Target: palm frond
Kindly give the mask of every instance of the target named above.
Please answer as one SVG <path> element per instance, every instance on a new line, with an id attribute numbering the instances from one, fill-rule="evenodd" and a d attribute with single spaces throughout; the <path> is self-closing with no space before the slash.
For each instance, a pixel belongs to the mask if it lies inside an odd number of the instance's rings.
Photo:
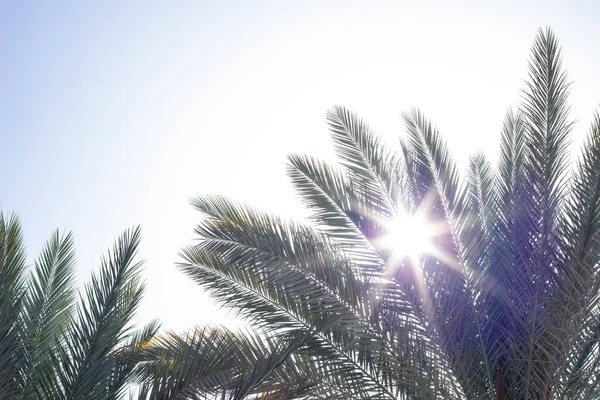
<path id="1" fill-rule="evenodd" d="M 547 324 L 556 310 L 551 307 L 553 288 L 558 282 L 563 256 L 556 228 L 564 190 L 567 137 L 572 125 L 568 118 L 567 98 L 569 86 L 561 66 L 560 50 L 554 34 L 549 30 L 541 30 L 534 43 L 529 68 L 529 75 L 522 105 L 525 141 L 527 148 L 523 162 L 524 176 L 516 188 L 516 216 L 512 234 L 517 236 L 513 240 L 512 251 L 516 257 L 518 279 L 514 281 L 512 295 L 520 304 L 514 307 L 512 322 L 519 334 L 513 337 L 513 343 L 507 357 L 512 360 L 514 381 L 507 384 L 517 393 L 523 393 L 527 396 L 548 391 L 553 385 L 554 377 L 548 373 L 556 368 L 556 363 L 561 357 L 557 348 L 549 349 L 552 343 L 560 343 L 561 329 Z"/>
<path id="2" fill-rule="evenodd" d="M 432 205 L 432 212 L 448 227 L 447 234 L 438 236 L 435 244 L 441 256 L 423 264 L 428 276 L 429 291 L 438 294 L 433 296 L 438 314 L 435 322 L 441 325 L 437 328 L 441 332 L 440 341 L 468 397 L 481 396 L 490 391 L 492 379 L 492 369 L 481 339 L 483 324 L 474 307 L 476 289 L 474 281 L 482 272 L 479 263 L 469 263 L 469 253 L 480 251 L 475 241 L 466 240 L 464 227 L 472 217 L 465 199 L 466 194 L 460 187 L 458 170 L 447 148 L 439 133 L 419 110 L 404 115 L 409 139 L 407 145 L 420 168 L 427 172 L 418 174 L 431 176 L 433 187 L 426 190 L 434 191 L 440 205 Z M 453 288 L 450 290 L 439 291 L 440 285 Z M 477 167 L 484 168 L 484 164 L 480 163 Z"/>
<path id="3" fill-rule="evenodd" d="M 398 204 L 401 191 L 401 184 L 398 158 L 393 156 L 383 145 L 381 139 L 372 133 L 366 123 L 349 110 L 340 106 L 335 106 L 327 114 L 327 120 L 336 152 L 341 160 L 341 164 L 348 169 L 358 190 L 372 198 L 372 202 L 380 206 L 378 212 L 384 215 L 393 215 Z"/>
<path id="4" fill-rule="evenodd" d="M 202 328 L 183 335 L 179 335 L 172 333 L 156 337 L 143 346 L 141 357 L 142 362 L 137 366 L 137 374 L 144 385 L 146 393 L 144 398 L 151 399 L 181 399 L 194 398 L 200 393 L 213 393 L 230 386 L 230 381 L 238 374 L 240 368 L 238 355 L 235 346 L 237 335 L 224 329 Z"/>
<path id="5" fill-rule="evenodd" d="M 563 246 L 567 253 L 563 269 L 562 284 L 557 294 L 558 320 L 570 319 L 570 323 L 563 332 L 564 351 L 569 351 L 569 357 L 565 358 L 559 370 L 569 369 L 569 378 L 565 380 L 564 388 L 572 393 L 575 386 L 581 390 L 577 394 L 582 396 L 592 377 L 599 372 L 598 365 L 593 356 L 598 340 L 598 326 L 596 322 L 600 316 L 598 305 L 600 289 L 600 278 L 598 271 L 600 256 L 600 115 L 596 114 L 573 178 L 561 222 L 560 220 Z"/>
<path id="6" fill-rule="evenodd" d="M 341 245 L 348 245 L 350 251 L 354 244 L 365 246 L 364 238 L 374 238 L 381 235 L 381 227 L 377 232 L 372 229 L 373 224 L 377 229 L 378 222 L 368 220 L 365 214 L 366 206 L 360 202 L 360 198 L 354 196 L 351 187 L 351 181 L 342 170 L 320 160 L 307 156 L 289 155 L 288 172 L 294 187 L 300 196 L 306 207 L 313 211 L 313 220 L 320 222 L 320 228 L 324 229 L 329 236 L 338 239 Z"/>
<path id="7" fill-rule="evenodd" d="M 111 359 L 116 362 L 105 390 L 105 399 L 123 399 L 126 389 L 136 382 L 137 375 L 135 370 L 144 359 L 145 350 L 158 334 L 160 328 L 160 324 L 158 320 L 152 320 L 141 329 L 132 334 L 124 344 L 110 354 Z"/>
<path id="8" fill-rule="evenodd" d="M 172 333 L 155 338 L 144 346 L 137 374 L 142 383 L 138 399 L 183 399 L 204 397 L 235 399 L 243 399 L 249 396 L 269 396 L 269 398 L 292 398 L 315 390 L 318 383 L 309 367 L 317 365 L 309 359 L 296 355 L 294 361 L 290 360 L 294 351 L 303 346 L 314 333 L 308 332 L 289 332 L 283 335 L 267 335 L 247 330 L 235 331 L 220 328 L 198 328 L 184 335 L 179 335 Z M 298 369 L 301 365 L 305 365 L 305 369 Z M 324 388 L 318 388 L 319 393 Z"/>
<path id="9" fill-rule="evenodd" d="M 21 227 L 18 217 L 13 214 L 7 218 L 4 213 L 0 212 L 0 392 L 9 397 L 18 395 L 21 389 L 21 382 L 20 370 L 23 364 L 21 342 L 22 328 L 19 317 L 21 309 L 24 290 L 26 263 Z"/>
<path id="10" fill-rule="evenodd" d="M 24 341 L 23 346 L 25 363 L 22 374 L 24 381 L 23 393 L 26 398 L 35 398 L 35 392 L 39 385 L 39 374 L 51 370 L 52 356 L 60 342 L 65 327 L 71 315 L 74 302 L 75 287 L 74 282 L 74 265 L 75 259 L 74 244 L 72 234 L 61 235 L 56 230 L 50 238 L 36 261 L 35 266 L 28 280 L 26 295 L 24 299 L 22 319 L 23 317 Z"/>
<path id="11" fill-rule="evenodd" d="M 246 344 L 245 349 L 252 350 L 262 347 L 259 357 L 250 358 L 245 360 L 252 366 L 240 375 L 232 392 L 231 400 L 244 400 L 248 396 L 254 394 L 259 394 L 262 396 L 269 394 L 270 397 L 281 396 L 281 390 L 277 395 L 273 386 L 274 382 L 268 379 L 278 371 L 279 379 L 283 378 L 287 380 L 292 377 L 284 375 L 285 371 L 282 367 L 290 358 L 295 351 L 307 344 L 310 339 L 314 337 L 316 333 L 332 325 L 335 319 L 331 317 L 328 321 L 324 321 L 315 331 L 304 331 L 290 332 L 278 337 L 276 341 L 266 340 L 262 339 L 262 346 L 258 346 L 258 340 Z M 291 394 L 307 387 L 301 388 L 295 387 L 298 383 L 292 385 L 293 380 L 290 379 L 284 390 Z M 268 342 L 268 347 L 263 345 Z"/>

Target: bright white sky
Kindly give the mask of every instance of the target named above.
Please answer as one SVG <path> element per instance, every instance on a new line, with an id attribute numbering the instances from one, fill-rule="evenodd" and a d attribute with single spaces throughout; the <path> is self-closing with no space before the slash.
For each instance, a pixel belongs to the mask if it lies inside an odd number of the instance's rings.
<path id="1" fill-rule="evenodd" d="M 600 34 L 598 8 L 593 3 L 497 1 L 464 3 L 421 1 L 295 1 L 182 1 L 32 2 L 8 0 L 0 4 L 0 207 L 20 214 L 30 255 L 35 255 L 55 227 L 73 230 L 77 241 L 80 280 L 85 282 L 108 247 L 124 228 L 141 223 L 145 235 L 139 256 L 146 260 L 147 293 L 139 314 L 139 322 L 159 317 L 169 329 L 182 330 L 195 324 L 227 322 L 227 316 L 212 305 L 209 299 L 174 267 L 179 249 L 193 241 L 193 228 L 200 216 L 187 203 L 194 195 L 218 193 L 240 198 L 276 213 L 295 215 L 299 209 L 285 177 L 285 156 L 292 151 L 328 157 L 331 152 L 324 116 L 330 105 L 341 104 L 355 109 L 394 145 L 403 131 L 400 113 L 412 106 L 420 107 L 444 134 L 462 167 L 471 153 L 481 149 L 495 160 L 501 122 L 508 107 L 518 102 L 529 49 L 538 28 L 551 25 L 563 43 L 565 64 L 574 82 L 571 99 L 577 139 L 585 133 L 600 97 Z"/>

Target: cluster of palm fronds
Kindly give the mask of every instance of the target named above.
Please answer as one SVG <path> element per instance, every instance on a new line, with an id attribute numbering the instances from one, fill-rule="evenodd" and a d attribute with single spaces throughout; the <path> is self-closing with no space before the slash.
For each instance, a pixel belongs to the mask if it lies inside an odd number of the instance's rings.
<path id="1" fill-rule="evenodd" d="M 30 270 L 27 266 L 20 225 L 17 216 L 6 217 L 0 212 L 0 399 L 91 400 L 123 399 L 127 396 L 145 400 L 202 398 L 219 395 L 240 400 L 258 392 L 274 394 L 301 393 L 313 377 L 299 372 L 300 366 L 311 361 L 290 355 L 311 336 L 304 332 L 288 332 L 285 342 L 249 331 L 236 332 L 221 328 L 198 329 L 184 335 L 168 334 L 157 336 L 159 325 L 155 320 L 137 332 L 132 327 L 132 317 L 142 298 L 143 288 L 139 275 L 141 264 L 133 262 L 140 239 L 140 228 L 126 231 L 118 240 L 82 292 L 77 297 L 74 269 L 75 256 L 72 235 L 54 232 Z"/>
<path id="2" fill-rule="evenodd" d="M 73 240 L 71 234 L 61 235 L 56 231 L 49 240 L 28 275 L 20 225 L 16 217 L 6 218 L 0 213 L 0 397 L 8 399 L 24 399 L 45 398 L 52 399 L 117 398 L 123 390 L 126 377 L 134 365 L 126 355 L 128 346 L 134 347 L 146 338 L 129 334 L 127 325 L 141 299 L 142 291 L 137 272 L 140 267 L 132 262 L 139 239 L 139 230 L 128 231 L 118 240 L 112 252 L 103 262 L 99 273 L 94 275 L 76 303 Z M 150 337 L 156 332 L 156 323 L 145 332 Z"/>
<path id="3" fill-rule="evenodd" d="M 206 216 L 197 227 L 200 243 L 183 249 L 181 269 L 226 306 L 236 311 L 254 330 L 234 332 L 220 328 L 196 329 L 185 335 L 166 334 L 159 336 L 156 322 L 139 331 L 133 331 L 129 323 L 142 295 L 138 264 L 132 262 L 140 237 L 137 229 L 124 233 L 75 303 L 72 236 L 53 235 L 28 276 L 18 220 L 0 218 L 0 398 L 55 399 L 118 399 L 131 387 L 130 397 L 141 399 L 541 399 L 600 399 L 600 116 L 596 116 L 578 162 L 572 170 L 568 163 L 568 136 L 573 124 L 568 117 L 568 82 L 562 69 L 558 44 L 551 30 L 540 31 L 533 47 L 529 76 L 520 109 L 508 112 L 502 131 L 498 166 L 494 169 L 482 154 L 472 157 L 463 180 L 439 133 L 418 110 L 405 114 L 407 134 L 396 151 L 384 145 L 362 120 L 344 108 L 336 107 L 327 116 L 339 166 L 308 156 L 290 155 L 288 169 L 290 178 L 312 216 L 308 222 L 288 221 L 216 195 L 195 199 L 192 204 Z M 436 230 L 427 252 L 404 252 L 402 244 L 391 241 L 394 225 L 417 216 Z"/>
<path id="4" fill-rule="evenodd" d="M 7 218 L 0 212 L 0 399 L 116 399 L 123 395 L 136 363 L 131 355 L 140 344 L 156 333 L 159 324 L 153 323 L 135 335 L 128 325 L 141 299 L 143 289 L 138 276 L 139 265 L 133 262 L 140 235 L 139 229 L 128 231 L 121 236 L 108 256 L 103 261 L 99 272 L 94 274 L 79 297 L 75 289 L 73 238 L 71 234 L 62 235 L 56 231 L 47 242 L 32 268 L 28 273 L 20 224 L 15 216 Z"/>
<path id="5" fill-rule="evenodd" d="M 327 116 L 340 166 L 306 156 L 289 156 L 289 177 L 313 217 L 306 223 L 287 221 L 219 196 L 197 198 L 192 204 L 206 216 L 196 229 L 202 241 L 184 251 L 183 270 L 215 297 L 259 329 L 277 337 L 291 331 L 310 334 L 293 356 L 310 360 L 310 370 L 299 368 L 306 374 L 317 372 L 318 377 L 296 398 L 461 399 L 600 399 L 600 310 L 598 306 L 600 283 L 600 117 L 596 117 L 576 168 L 568 169 L 568 135 L 571 129 L 567 101 L 569 85 L 562 70 L 558 43 L 550 30 L 540 31 L 533 47 L 529 76 L 519 111 L 508 113 L 502 131 L 499 165 L 494 169 L 482 154 L 473 157 L 463 180 L 439 133 L 418 110 L 404 115 L 408 136 L 402 139 L 397 152 L 384 145 L 357 116 L 337 106 Z M 395 223 L 417 214 L 437 230 L 430 251 L 417 255 L 400 254 L 386 239 Z"/>

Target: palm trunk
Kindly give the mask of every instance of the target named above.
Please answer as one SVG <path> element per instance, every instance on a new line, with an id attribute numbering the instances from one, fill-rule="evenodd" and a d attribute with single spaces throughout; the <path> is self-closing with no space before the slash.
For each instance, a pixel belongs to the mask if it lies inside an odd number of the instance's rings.
<path id="1" fill-rule="evenodd" d="M 498 370 L 497 381 L 497 399 L 500 400 L 505 400 L 504 388 L 503 379 L 503 375 L 501 370 Z"/>

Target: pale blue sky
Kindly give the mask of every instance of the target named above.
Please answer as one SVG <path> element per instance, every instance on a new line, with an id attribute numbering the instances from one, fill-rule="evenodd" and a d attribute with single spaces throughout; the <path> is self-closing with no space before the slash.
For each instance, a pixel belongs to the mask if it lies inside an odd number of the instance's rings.
<path id="1" fill-rule="evenodd" d="M 566 66 L 574 83 L 572 91 L 573 116 L 579 120 L 575 136 L 583 135 L 600 99 L 600 41 L 599 12 L 593 2 L 490 2 L 370 1 L 278 1 L 171 1 L 35 2 L 3 0 L 0 7 L 0 208 L 20 213 L 30 254 L 35 255 L 55 227 L 73 230 L 76 236 L 80 280 L 85 281 L 105 250 L 124 228 L 141 223 L 145 237 L 139 255 L 146 260 L 147 295 L 138 315 L 142 321 L 158 316 L 167 328 L 180 330 L 197 323 L 217 323 L 227 320 L 174 266 L 179 248 L 190 243 L 199 215 L 188 206 L 190 196 L 219 193 L 241 198 L 277 213 L 294 215 L 299 211 L 285 177 L 285 155 L 294 151 L 329 157 L 330 149 L 323 115 L 333 103 L 353 107 L 393 144 L 402 132 L 400 112 L 416 104 L 440 127 L 461 164 L 478 148 L 494 159 L 502 117 L 508 107 L 518 102 L 529 49 L 538 27 L 552 25 L 563 45 Z"/>

